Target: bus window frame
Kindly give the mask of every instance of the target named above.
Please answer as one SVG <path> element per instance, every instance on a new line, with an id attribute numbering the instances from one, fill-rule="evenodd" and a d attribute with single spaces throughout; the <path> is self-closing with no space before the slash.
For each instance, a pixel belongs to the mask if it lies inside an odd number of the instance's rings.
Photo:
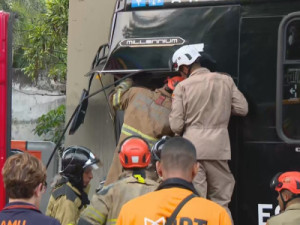
<path id="1" fill-rule="evenodd" d="M 283 101 L 283 83 L 284 65 L 287 65 L 286 61 L 287 61 L 285 56 L 286 54 L 286 38 L 287 28 L 290 23 L 295 20 L 300 20 L 300 12 L 295 12 L 289 14 L 283 18 L 279 26 L 278 34 L 277 55 L 277 76 L 276 99 L 276 130 L 278 135 L 280 139 L 289 144 L 300 144 L 300 139 L 294 139 L 287 137 L 283 131 L 282 127 L 283 123 L 282 115 Z M 300 67 L 300 60 L 288 60 L 294 62 L 294 64 L 299 64 Z"/>

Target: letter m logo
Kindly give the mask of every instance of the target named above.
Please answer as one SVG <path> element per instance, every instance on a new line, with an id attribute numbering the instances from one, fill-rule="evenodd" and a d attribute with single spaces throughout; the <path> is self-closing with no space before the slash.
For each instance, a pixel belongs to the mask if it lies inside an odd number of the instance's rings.
<path id="1" fill-rule="evenodd" d="M 148 218 L 144 218 L 144 225 L 165 225 L 166 221 L 164 217 L 159 218 L 158 220 L 154 221 Z"/>

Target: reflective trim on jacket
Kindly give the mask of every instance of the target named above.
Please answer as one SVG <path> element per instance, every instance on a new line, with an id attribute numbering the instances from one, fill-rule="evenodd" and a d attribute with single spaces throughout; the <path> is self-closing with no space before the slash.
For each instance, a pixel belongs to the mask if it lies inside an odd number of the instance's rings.
<path id="1" fill-rule="evenodd" d="M 105 224 L 108 225 L 115 224 L 120 211 L 122 206 L 127 202 L 132 199 L 147 193 L 153 191 L 158 187 L 158 183 L 148 179 L 143 179 L 143 182 L 139 182 L 139 180 L 133 177 L 131 172 L 129 176 L 103 188 L 103 189 L 93 196 L 91 203 L 82 213 L 79 221 L 78 225 L 101 225 Z M 126 171 L 127 176 L 129 171 Z"/>
<path id="2" fill-rule="evenodd" d="M 132 85 L 131 81 L 126 79 L 126 80 L 116 87 L 115 92 L 110 97 L 110 102 L 114 109 L 124 110 L 124 121 L 121 132 L 123 134 L 120 138 L 119 143 L 122 141 L 122 137 L 125 137 L 133 135 L 139 135 L 145 138 L 149 143 L 151 145 L 164 135 L 174 136 L 170 127 L 169 120 L 169 115 L 171 111 L 171 105 L 172 103 L 171 94 L 167 92 L 164 88 L 160 88 L 153 91 L 149 89 L 141 87 L 134 87 L 128 88 Z M 161 96 L 164 96 L 163 100 L 160 100 Z"/>
<path id="3" fill-rule="evenodd" d="M 139 136 L 143 137 L 149 144 L 151 147 L 156 141 L 157 143 L 158 139 L 145 134 L 138 130 L 133 127 L 130 126 L 124 123 L 123 124 L 121 131 L 124 134 L 128 136 L 136 135 Z"/>

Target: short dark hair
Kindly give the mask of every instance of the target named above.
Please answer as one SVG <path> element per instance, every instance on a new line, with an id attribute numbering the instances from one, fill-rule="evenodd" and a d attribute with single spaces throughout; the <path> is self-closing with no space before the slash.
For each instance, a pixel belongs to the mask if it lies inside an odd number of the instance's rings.
<path id="1" fill-rule="evenodd" d="M 189 169 L 193 166 L 196 161 L 196 150 L 193 144 L 188 140 L 182 137 L 173 137 L 168 140 L 163 147 L 161 153 L 161 160 L 164 169 L 169 171 L 172 170 L 178 170 L 185 171 Z"/>
<path id="2" fill-rule="evenodd" d="M 19 154 L 16 154 L 8 158 L 5 163 L 2 171 L 4 183 L 8 197 L 16 199 L 22 198 L 27 199 L 32 197 L 34 193 L 34 189 L 41 183 L 45 184 L 46 178 L 46 168 L 39 159 L 33 156 L 28 153 L 23 153 Z"/>

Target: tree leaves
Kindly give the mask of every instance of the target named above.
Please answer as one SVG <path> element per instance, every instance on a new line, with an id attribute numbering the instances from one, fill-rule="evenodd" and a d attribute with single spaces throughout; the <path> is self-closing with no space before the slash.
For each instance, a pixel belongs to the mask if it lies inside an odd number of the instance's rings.
<path id="1" fill-rule="evenodd" d="M 63 83 L 66 79 L 67 65 L 67 43 L 68 21 L 68 14 L 69 0 L 46 0 L 46 12 L 40 14 L 39 19 L 34 21 L 34 23 L 28 25 L 27 31 L 29 31 L 25 37 L 26 41 L 26 46 L 23 47 L 24 52 L 24 56 L 28 64 L 23 69 L 25 73 L 33 79 L 37 79 L 40 70 L 45 70 L 48 72 L 48 76 Z"/>
<path id="2" fill-rule="evenodd" d="M 38 118 L 36 127 L 34 130 L 34 134 L 37 134 L 38 136 L 47 135 L 49 138 L 45 140 L 50 141 L 54 141 L 52 142 L 57 143 L 62 133 L 64 128 L 65 118 L 65 114 L 66 110 L 65 105 L 60 105 L 57 109 L 51 110 L 46 114 L 44 114 L 40 117 Z"/>
<path id="3" fill-rule="evenodd" d="M 13 37 L 13 54 L 14 58 L 13 63 L 13 67 L 22 68 L 25 73 L 35 81 L 38 77 L 40 71 L 46 71 L 49 77 L 59 81 L 64 82 L 66 78 L 67 66 L 67 43 L 68 21 L 68 16 L 69 0 L 0 0 L 0 7 L 15 15 Z"/>

